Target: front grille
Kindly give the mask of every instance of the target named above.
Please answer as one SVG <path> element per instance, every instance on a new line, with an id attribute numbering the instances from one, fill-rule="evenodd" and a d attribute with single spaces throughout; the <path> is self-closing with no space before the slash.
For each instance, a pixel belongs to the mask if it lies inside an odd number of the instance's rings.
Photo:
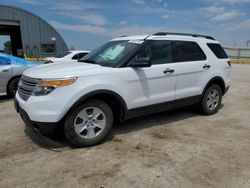
<path id="1" fill-rule="evenodd" d="M 18 91 L 19 96 L 24 100 L 27 101 L 28 99 L 31 95 L 33 91 L 39 80 L 40 79 L 31 78 L 23 75 L 20 80 Z"/>

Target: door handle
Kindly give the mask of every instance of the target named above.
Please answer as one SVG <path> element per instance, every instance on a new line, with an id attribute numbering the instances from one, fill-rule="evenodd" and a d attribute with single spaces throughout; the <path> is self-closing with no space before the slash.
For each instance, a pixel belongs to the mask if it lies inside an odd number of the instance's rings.
<path id="1" fill-rule="evenodd" d="M 165 74 L 168 73 L 174 73 L 174 69 L 170 69 L 168 68 L 162 72 Z"/>
<path id="2" fill-rule="evenodd" d="M 203 69 L 208 69 L 212 66 L 211 65 L 205 64 L 203 67 Z"/>
<path id="3" fill-rule="evenodd" d="M 6 69 L 2 70 L 2 72 L 8 72 L 9 70 L 10 69 Z"/>

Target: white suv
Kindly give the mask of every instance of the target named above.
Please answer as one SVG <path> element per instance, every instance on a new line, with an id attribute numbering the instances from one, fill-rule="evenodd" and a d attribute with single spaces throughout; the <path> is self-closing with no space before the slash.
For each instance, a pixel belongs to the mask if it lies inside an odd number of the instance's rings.
<path id="1" fill-rule="evenodd" d="M 216 113 L 221 105 L 222 96 L 227 92 L 230 80 L 229 76 L 231 66 L 228 57 L 218 42 L 210 36 L 192 34 L 170 33 L 161 32 L 148 36 L 134 36 L 122 37 L 114 39 L 84 57 L 81 62 L 43 65 L 25 71 L 21 79 L 15 101 L 16 109 L 21 115 L 25 123 L 46 135 L 52 134 L 57 125 L 64 126 L 64 132 L 69 141 L 80 147 L 98 144 L 108 135 L 115 119 L 124 120 L 134 117 L 189 105 L 198 104 L 201 112 L 207 115 Z"/>

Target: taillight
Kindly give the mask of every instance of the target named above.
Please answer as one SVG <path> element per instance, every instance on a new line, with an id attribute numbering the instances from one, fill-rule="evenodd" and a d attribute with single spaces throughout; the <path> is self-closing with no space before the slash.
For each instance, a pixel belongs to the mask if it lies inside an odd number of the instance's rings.
<path id="1" fill-rule="evenodd" d="M 227 65 L 231 66 L 231 64 L 230 60 L 226 62 L 229 64 Z"/>

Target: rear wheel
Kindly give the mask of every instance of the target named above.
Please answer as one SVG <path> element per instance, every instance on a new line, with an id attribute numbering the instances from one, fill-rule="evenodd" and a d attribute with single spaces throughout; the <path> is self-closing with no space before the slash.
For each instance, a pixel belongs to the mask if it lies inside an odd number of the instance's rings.
<path id="1" fill-rule="evenodd" d="M 20 77 L 16 77 L 12 79 L 11 79 L 8 84 L 7 89 L 7 95 L 12 98 L 14 97 L 16 92 L 18 88 L 18 83 L 20 79 Z"/>
<path id="2" fill-rule="evenodd" d="M 104 102 L 96 99 L 97 100 L 91 100 L 77 107 L 66 117 L 64 129 L 65 134 L 69 141 L 75 145 L 79 147 L 90 146 L 95 145 L 99 143 L 104 140 L 104 139 L 109 133 L 112 127 L 113 123 L 113 116 L 112 111 L 108 105 Z"/>
<path id="3" fill-rule="evenodd" d="M 215 84 L 209 86 L 205 92 L 202 98 L 202 100 L 200 104 L 200 110 L 202 114 L 209 115 L 215 114 L 217 112 L 221 105 L 222 95 L 222 91 L 219 85 Z"/>

